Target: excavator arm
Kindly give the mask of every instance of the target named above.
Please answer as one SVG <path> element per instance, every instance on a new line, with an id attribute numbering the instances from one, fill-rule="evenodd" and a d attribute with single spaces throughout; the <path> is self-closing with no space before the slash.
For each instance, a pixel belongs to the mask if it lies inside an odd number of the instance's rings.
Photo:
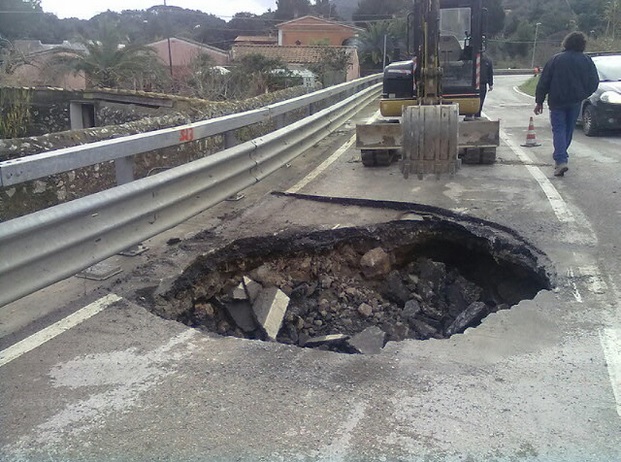
<path id="1" fill-rule="evenodd" d="M 427 105 L 434 105 L 441 104 L 442 86 L 442 69 L 439 64 L 439 46 L 440 34 L 439 25 L 440 21 L 439 8 L 439 0 L 417 0 L 417 9 L 420 13 L 410 19 L 419 23 L 414 26 L 414 32 L 420 36 L 415 38 L 415 43 L 419 44 L 419 49 L 416 55 L 420 57 L 420 78 L 417 83 L 417 92 L 420 104 Z"/>

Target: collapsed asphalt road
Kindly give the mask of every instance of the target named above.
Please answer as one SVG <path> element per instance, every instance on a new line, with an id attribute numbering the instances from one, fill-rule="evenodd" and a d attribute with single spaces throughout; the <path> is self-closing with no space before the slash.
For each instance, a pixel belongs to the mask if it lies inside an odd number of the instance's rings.
<path id="1" fill-rule="evenodd" d="M 500 78 L 485 104 L 491 118 L 502 117 L 503 140 L 497 164 L 490 166 L 465 166 L 453 177 L 403 180 L 396 165 L 378 169 L 363 168 L 355 151 L 348 150 L 301 187 L 301 193 L 319 196 L 419 203 L 441 207 L 455 214 L 490 220 L 501 229 L 510 229 L 548 257 L 543 274 L 556 273 L 552 288 L 488 316 L 475 328 L 443 339 L 388 341 L 379 354 L 347 354 L 205 332 L 153 314 L 154 306 L 144 292 L 164 280 L 175 281 L 202 255 L 207 259 L 235 241 L 305 229 L 323 231 L 370 227 L 407 218 L 405 211 L 303 200 L 293 197 L 267 195 L 271 190 L 295 190 L 300 181 L 351 136 L 351 126 L 321 144 L 266 183 L 246 192 L 246 198 L 236 203 L 226 203 L 147 244 L 152 250 L 132 261 L 117 259 L 126 271 L 103 285 L 73 278 L 3 310 L 2 325 L 9 325 L 24 312 L 49 305 L 52 321 L 65 316 L 67 310 L 87 306 L 80 324 L 1 365 L 0 450 L 3 460 L 89 460 L 394 461 L 609 461 L 621 459 L 619 393 L 620 334 L 616 275 L 620 273 L 615 178 L 619 178 L 617 138 L 586 139 L 578 131 L 570 171 L 562 181 L 551 178 L 550 141 L 545 119 L 536 119 L 541 148 L 521 150 L 532 102 L 511 90 L 516 77 Z M 6 347 L 36 331 L 43 319 L 2 337 Z"/>
<path id="2" fill-rule="evenodd" d="M 300 231 L 238 240 L 207 256 L 198 257 L 175 281 L 166 281 L 158 287 L 140 291 L 142 301 L 147 297 L 155 313 L 206 330 L 235 337 L 278 341 L 283 343 L 347 353 L 379 352 L 386 342 L 413 339 L 447 338 L 476 326 L 488 315 L 534 297 L 541 290 L 551 288 L 548 273 L 552 268 L 543 255 L 514 233 L 490 223 L 455 216 L 406 203 L 374 203 L 367 201 L 367 205 L 407 211 L 407 219 L 368 227 L 320 231 Z M 347 207 L 353 201 L 332 199 L 332 203 Z"/>

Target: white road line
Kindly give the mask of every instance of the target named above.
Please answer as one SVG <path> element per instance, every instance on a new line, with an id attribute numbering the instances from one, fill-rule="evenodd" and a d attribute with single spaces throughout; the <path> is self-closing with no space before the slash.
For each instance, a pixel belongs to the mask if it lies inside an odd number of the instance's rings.
<path id="1" fill-rule="evenodd" d="M 107 307 L 122 299 L 117 295 L 113 294 L 109 294 L 59 321 L 34 334 L 4 350 L 0 351 L 0 367 L 1 367 L 26 353 L 31 351 L 75 326 L 92 317 L 103 310 Z"/>
<path id="2" fill-rule="evenodd" d="M 599 330 L 599 334 L 600 342 L 606 362 L 611 385 L 615 402 L 617 414 L 621 417 L 621 329 L 608 327 Z M 583 302 L 582 297 L 579 292 L 575 280 L 581 280 L 583 284 L 595 299 L 603 303 L 605 299 L 604 296 L 608 291 L 612 291 L 613 299 L 619 300 L 619 291 L 611 280 L 609 285 L 601 275 L 601 270 L 594 264 L 583 266 L 577 268 L 578 274 L 570 267 L 567 272 L 567 276 L 571 281 L 570 283 L 573 289 L 573 295 L 579 303 Z M 619 315 L 613 315 L 608 323 L 611 325 L 616 325 Z M 573 258 L 578 258 L 575 254 Z"/>
<path id="3" fill-rule="evenodd" d="M 574 271 L 572 267 L 569 267 L 567 271 L 567 277 L 570 281 L 570 283 L 572 287 L 572 293 L 575 299 L 578 303 L 583 303 L 582 295 L 581 294 L 578 288 L 577 283 L 573 280 L 575 279 L 575 275 Z"/>
<path id="4" fill-rule="evenodd" d="M 519 88 L 520 87 L 515 86 L 514 85 L 513 90 L 519 94 L 527 97 L 534 100 L 535 99 L 534 96 L 532 96 L 526 93 L 522 92 Z"/>
<path id="5" fill-rule="evenodd" d="M 615 401 L 617 414 L 621 417 L 621 331 L 610 328 L 606 328 L 599 331 L 600 341 L 606 361 L 610 380 Z M 560 223 L 570 223 L 575 222 L 575 218 L 558 192 L 539 168 L 533 166 L 531 157 L 514 142 L 507 137 L 505 132 L 501 130 L 501 135 L 504 140 L 525 164 L 531 174 L 539 184 L 546 195 Z M 601 275 L 599 268 L 595 265 L 586 265 L 578 268 L 579 276 L 586 278 L 585 283 L 588 290 L 597 298 L 608 290 L 608 286 Z M 572 293 L 577 302 L 582 303 L 583 299 L 574 280 L 571 280 Z M 568 272 L 568 278 L 575 279 L 575 273 L 571 267 Z M 522 92 L 515 86 L 514 91 L 530 98 L 532 97 Z M 614 286 L 613 291 L 618 294 Z"/>
<path id="6" fill-rule="evenodd" d="M 333 154 L 308 175 L 295 185 L 285 192 L 293 194 L 298 192 L 321 174 L 356 142 L 356 134 L 355 134 L 346 142 Z M 379 110 L 369 119 L 367 123 L 373 123 L 379 116 Z"/>
<path id="7" fill-rule="evenodd" d="M 581 294 L 578 288 L 576 283 L 572 281 L 571 283 L 572 287 L 573 288 L 572 293 L 575 299 L 578 303 L 583 303 L 583 299 Z"/>
<path id="8" fill-rule="evenodd" d="M 314 170 L 308 175 L 295 185 L 288 190 L 287 189 L 287 193 L 296 193 L 298 192 L 321 174 L 345 152 L 355 143 L 356 139 L 355 133 L 352 137 L 327 159 L 323 162 Z"/>
<path id="9" fill-rule="evenodd" d="M 600 331 L 600 340 L 606 361 L 609 375 L 616 403 L 616 409 L 617 413 L 621 418 L 621 336 L 618 330 L 608 328 Z"/>
<path id="10" fill-rule="evenodd" d="M 540 186 L 547 198 L 558 220 L 562 223 L 571 223 L 576 221 L 574 216 L 569 209 L 566 203 L 560 194 L 541 170 L 537 167 L 533 165 L 534 161 L 520 146 L 510 139 L 504 130 L 500 130 L 501 136 L 505 142 L 525 165 L 527 169 Z"/>

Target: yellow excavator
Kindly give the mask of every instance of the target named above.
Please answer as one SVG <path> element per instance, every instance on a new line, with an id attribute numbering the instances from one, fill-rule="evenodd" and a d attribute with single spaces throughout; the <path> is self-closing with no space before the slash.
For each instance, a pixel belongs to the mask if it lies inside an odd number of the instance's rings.
<path id="1" fill-rule="evenodd" d="M 395 157 L 401 156 L 401 169 L 405 177 L 412 173 L 420 176 L 427 173 L 454 173 L 461 163 L 495 163 L 496 149 L 499 144 L 499 122 L 483 119 L 474 119 L 480 107 L 481 69 L 482 54 L 485 48 L 485 33 L 486 13 L 481 0 L 413 0 L 413 8 L 407 17 L 407 39 L 409 60 L 391 63 L 385 67 L 380 112 L 384 118 L 370 124 L 356 126 L 357 146 L 361 151 L 363 166 L 389 165 Z"/>

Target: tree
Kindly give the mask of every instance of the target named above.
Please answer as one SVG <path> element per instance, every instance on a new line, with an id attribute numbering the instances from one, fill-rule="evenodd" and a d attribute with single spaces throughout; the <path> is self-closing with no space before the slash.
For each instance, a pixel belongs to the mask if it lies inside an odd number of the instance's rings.
<path id="1" fill-rule="evenodd" d="M 396 18 L 404 18 L 411 8 L 411 0 L 360 0 L 356 11 L 353 16 L 353 20 L 356 22 L 366 22 Z"/>
<path id="2" fill-rule="evenodd" d="M 582 2 L 577 3 L 574 7 L 574 10 L 578 18 L 578 25 L 579 29 L 591 35 L 599 33 L 603 31 L 603 27 L 601 19 L 605 17 L 604 12 L 605 4 L 604 0 L 594 0 L 588 3 Z"/>
<path id="3" fill-rule="evenodd" d="M 40 0 L 0 0 L 0 29 L 0 33 L 6 39 L 10 40 L 30 38 L 35 38 L 37 34 L 44 32 L 40 27 L 41 20 L 43 15 Z"/>
<path id="4" fill-rule="evenodd" d="M 27 58 L 13 46 L 12 42 L 0 36 L 0 85 L 13 86 L 19 86 L 19 83 L 13 75 L 15 69 L 20 65 L 29 63 L 28 62 Z"/>
<path id="5" fill-rule="evenodd" d="M 532 44 L 534 37 L 534 26 L 524 21 L 518 24 L 515 32 L 509 39 L 505 46 L 510 56 L 526 56 L 532 48 Z"/>
<path id="6" fill-rule="evenodd" d="M 271 28 L 270 21 L 266 20 L 266 19 L 251 13 L 243 12 L 237 14 L 227 23 L 227 28 L 231 31 L 232 35 L 238 36 L 241 35 L 249 36 L 266 34 Z"/>
<path id="7" fill-rule="evenodd" d="M 285 21 L 304 16 L 309 14 L 311 10 L 311 5 L 309 0 L 276 0 L 276 4 L 277 8 L 275 14 L 276 19 Z"/>
<path id="8" fill-rule="evenodd" d="M 503 31 L 504 27 L 505 19 L 505 11 L 502 4 L 501 0 L 483 0 L 483 5 L 487 10 L 487 32 L 488 36 L 495 36 Z"/>
<path id="9" fill-rule="evenodd" d="M 213 101 L 226 99 L 228 95 L 228 88 L 230 80 L 230 72 L 215 65 L 213 59 L 207 54 L 201 53 L 192 61 L 191 66 L 192 71 L 187 81 L 181 83 L 180 94 L 211 100 Z"/>
<path id="10" fill-rule="evenodd" d="M 279 86 L 279 77 L 275 71 L 287 71 L 287 66 L 279 59 L 269 58 L 260 54 L 250 54 L 242 57 L 237 65 L 232 69 L 231 82 L 231 97 L 240 99 L 259 95 L 280 89 Z"/>
<path id="11" fill-rule="evenodd" d="M 614 41 L 616 36 L 617 30 L 621 24 L 621 5 L 619 0 L 609 0 L 606 4 L 604 10 L 605 15 L 606 19 L 606 36 Z"/>
<path id="12" fill-rule="evenodd" d="M 386 48 L 389 58 L 396 45 L 397 40 L 393 33 L 392 22 L 386 20 L 370 23 L 364 32 L 360 34 L 359 38 L 360 42 L 361 60 L 366 63 L 383 67 L 386 63 L 382 64 L 384 50 L 385 36 L 386 38 Z"/>
<path id="13" fill-rule="evenodd" d="M 336 5 L 329 0 L 315 0 L 315 3 L 312 7 L 312 13 L 316 16 L 323 17 L 329 19 L 339 19 L 337 12 Z"/>
<path id="14" fill-rule="evenodd" d="M 343 82 L 345 81 L 348 68 L 352 65 L 351 55 L 346 49 L 326 46 L 321 50 L 319 62 L 309 65 L 309 69 L 318 76 L 321 82 L 324 87 Z"/>
<path id="15" fill-rule="evenodd" d="M 140 82 L 160 82 L 166 79 L 166 70 L 153 49 L 139 45 L 123 43 L 119 30 L 110 24 L 104 24 L 101 29 L 98 40 L 81 39 L 81 42 L 87 50 L 83 52 L 60 49 L 58 54 L 50 61 L 50 67 L 57 69 L 77 73 L 84 72 L 89 86 L 113 88 L 128 88 L 137 87 Z"/>

